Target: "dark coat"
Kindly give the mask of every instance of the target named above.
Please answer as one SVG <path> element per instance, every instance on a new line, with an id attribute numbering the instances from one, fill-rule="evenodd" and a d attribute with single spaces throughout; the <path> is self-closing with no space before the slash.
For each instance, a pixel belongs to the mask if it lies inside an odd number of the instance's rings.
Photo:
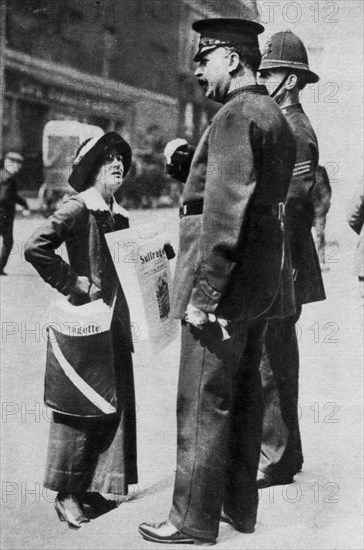
<path id="1" fill-rule="evenodd" d="M 125 297 L 121 287 L 103 234 L 129 227 L 129 222 L 127 217 L 119 213 L 112 216 L 109 210 L 88 209 L 83 198 L 83 192 L 72 197 L 67 201 L 39 228 L 35 232 L 27 242 L 25 248 L 25 259 L 31 263 L 45 281 L 61 293 L 68 296 L 68 300 L 74 305 L 78 305 L 101 298 L 109 304 L 116 286 L 118 290 L 114 314 L 122 329 L 122 336 L 126 349 L 132 349 L 132 344 L 129 312 Z M 87 276 L 92 283 L 88 297 L 81 297 L 71 291 L 77 276 Z M 69 263 L 54 251 L 65 242 L 69 259 Z"/>
<path id="2" fill-rule="evenodd" d="M 297 305 L 326 299 L 319 261 L 311 231 L 315 214 L 313 190 L 314 191 L 319 156 L 317 138 L 308 118 L 299 103 L 285 107 L 283 111 L 295 135 L 297 148 L 296 162 L 286 201 L 286 219 L 292 259 L 292 264 L 295 271 L 295 292 Z"/>
<path id="3" fill-rule="evenodd" d="M 281 225 L 276 213 L 276 204 L 285 201 L 295 161 L 296 150 L 294 137 L 280 109 L 269 96 L 265 86 L 252 85 L 235 91 L 228 95 L 226 103 L 215 116 L 200 140 L 191 164 L 190 173 L 184 188 L 183 202 L 187 204 L 197 200 L 203 200 L 203 215 L 183 216 L 180 225 L 180 241 L 174 285 L 172 316 L 183 319 L 188 302 L 204 311 L 213 313 L 230 320 L 250 320 L 256 318 L 281 318 L 295 313 L 291 263 L 288 246 L 282 245 Z M 286 251 L 282 259 L 282 247 Z"/>
<path id="4" fill-rule="evenodd" d="M 116 286 L 118 290 L 111 328 L 118 409 L 116 414 L 94 419 L 75 417 L 55 413 L 50 428 L 47 464 L 44 485 L 51 490 L 73 493 L 82 493 L 88 491 L 121 494 L 127 494 L 128 484 L 137 483 L 135 398 L 132 361 L 131 357 L 132 341 L 128 306 L 120 284 L 103 233 L 130 227 L 125 211 L 118 206 L 112 215 L 103 201 L 95 200 L 95 190 L 89 190 L 70 198 L 30 237 L 25 248 L 25 257 L 35 268 L 46 282 L 68 297 L 69 301 L 76 305 L 101 298 L 109 304 Z M 87 276 L 92 283 L 88 296 L 82 297 L 71 292 L 76 276 Z M 69 259 L 69 264 L 56 251 L 65 241 Z"/>
<path id="5" fill-rule="evenodd" d="M 18 182 L 18 176 L 9 174 L 5 169 L 0 169 L 0 232 L 2 226 L 13 222 L 15 214 L 15 205 L 19 204 L 25 208 L 28 208 L 27 201 L 19 195 L 17 190 Z"/>

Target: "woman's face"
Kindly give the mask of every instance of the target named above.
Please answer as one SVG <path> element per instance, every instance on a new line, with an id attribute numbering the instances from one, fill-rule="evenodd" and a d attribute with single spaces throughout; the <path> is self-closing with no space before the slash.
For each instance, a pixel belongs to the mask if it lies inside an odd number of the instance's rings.
<path id="1" fill-rule="evenodd" d="M 114 194 L 118 190 L 122 183 L 124 168 L 121 154 L 114 148 L 107 153 L 104 161 L 96 175 L 94 185 L 103 193 L 107 195 Z"/>

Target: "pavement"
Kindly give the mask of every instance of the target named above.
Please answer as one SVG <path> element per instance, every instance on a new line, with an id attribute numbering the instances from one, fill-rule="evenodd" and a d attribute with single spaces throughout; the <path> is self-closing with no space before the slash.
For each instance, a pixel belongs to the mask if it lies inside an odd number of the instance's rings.
<path id="1" fill-rule="evenodd" d="M 23 259 L 24 243 L 29 235 L 44 220 L 33 210 L 33 214 L 26 218 L 19 214 L 15 222 L 15 245 L 6 270 L 9 275 L 0 279 L 2 357 L 1 361 L 2 431 L 1 459 L 2 483 L 2 549 L 154 549 L 167 546 L 144 541 L 137 532 L 138 524 L 147 520 L 162 521 L 167 517 L 171 503 L 175 465 L 176 442 L 175 405 L 179 355 L 178 339 L 159 355 L 152 355 L 147 344 L 137 344 L 134 359 L 137 411 L 139 484 L 131 487 L 129 496 L 114 510 L 74 531 L 58 521 L 53 505 L 55 494 L 42 488 L 49 422 L 49 414 L 42 401 L 46 344 L 44 329 L 49 304 L 56 294 Z M 222 524 L 216 549 L 363 549 L 362 520 L 363 513 L 362 474 L 363 350 L 362 343 L 363 317 L 362 300 L 353 268 L 353 257 L 356 240 L 341 218 L 334 217 L 328 222 L 328 270 L 323 273 L 328 300 L 317 304 L 306 305 L 297 328 L 301 358 L 299 410 L 305 460 L 302 472 L 296 476 L 294 484 L 261 490 L 257 530 L 251 535 L 237 533 L 230 525 Z M 162 221 L 175 248 L 178 240 L 178 217 L 176 209 L 131 212 L 131 222 Z"/>

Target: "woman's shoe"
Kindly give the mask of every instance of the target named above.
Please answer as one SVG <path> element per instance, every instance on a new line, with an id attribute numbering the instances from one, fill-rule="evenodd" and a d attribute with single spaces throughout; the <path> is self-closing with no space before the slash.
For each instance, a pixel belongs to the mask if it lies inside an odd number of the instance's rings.
<path id="1" fill-rule="evenodd" d="M 74 495 L 70 495 L 62 496 L 58 495 L 55 501 L 55 508 L 60 521 L 66 521 L 69 527 L 73 529 L 79 529 L 82 523 L 90 521 L 84 514 L 80 504 Z"/>

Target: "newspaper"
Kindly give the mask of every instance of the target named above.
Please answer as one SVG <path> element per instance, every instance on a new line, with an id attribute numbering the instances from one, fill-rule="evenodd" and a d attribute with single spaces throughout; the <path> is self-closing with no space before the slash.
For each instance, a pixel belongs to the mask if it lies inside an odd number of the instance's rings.
<path id="1" fill-rule="evenodd" d="M 163 227 L 150 224 L 139 228 L 128 229 L 105 234 L 106 240 L 110 250 L 118 276 L 129 306 L 131 318 L 134 343 L 149 341 L 153 353 L 159 353 L 175 339 L 178 333 L 178 321 L 169 317 L 172 277 L 169 263 L 164 250 L 165 238 L 163 234 Z"/>
<path id="2" fill-rule="evenodd" d="M 66 298 L 62 296 L 51 303 L 48 319 L 48 326 L 52 327 L 60 333 L 64 335 L 76 337 L 89 336 L 95 334 L 100 334 L 110 330 L 112 316 L 114 308 L 114 301 L 111 307 L 109 306 L 101 299 L 79 306 L 75 306 L 69 303 Z"/>

